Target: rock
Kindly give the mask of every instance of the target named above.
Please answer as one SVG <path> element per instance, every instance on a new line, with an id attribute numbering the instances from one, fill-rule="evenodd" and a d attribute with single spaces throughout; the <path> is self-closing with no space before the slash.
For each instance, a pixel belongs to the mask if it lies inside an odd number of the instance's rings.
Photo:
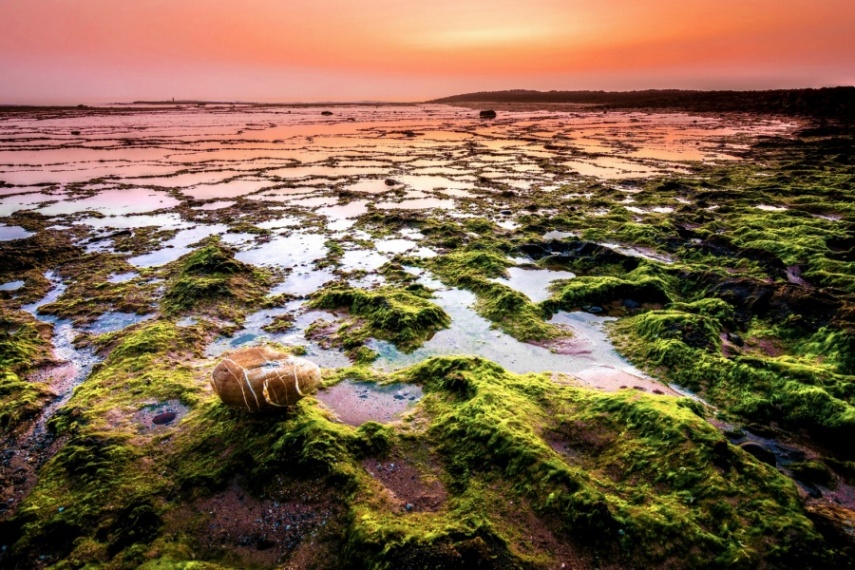
<path id="1" fill-rule="evenodd" d="M 320 368 L 310 361 L 265 347 L 253 347 L 239 350 L 232 353 L 218 364 L 212 373 L 211 382 L 213 389 L 225 404 L 238 408 L 244 408 L 251 412 L 268 411 L 293 405 L 303 397 L 317 389 L 321 382 Z"/>
<path id="2" fill-rule="evenodd" d="M 152 423 L 156 425 L 164 425 L 169 423 L 173 421 L 176 417 L 176 413 L 172 412 L 164 412 L 159 414 L 158 414 L 152 418 Z"/>
<path id="3" fill-rule="evenodd" d="M 761 461 L 774 467 L 777 463 L 774 453 L 764 446 L 758 443 L 749 441 L 740 444 L 740 447 L 745 451 Z"/>
<path id="4" fill-rule="evenodd" d="M 507 209 L 504 209 L 499 211 L 499 213 L 504 216 L 508 216 L 512 215 L 512 211 Z"/>
<path id="5" fill-rule="evenodd" d="M 399 182 L 393 179 L 389 178 L 387 179 L 385 179 L 384 184 L 388 186 L 394 186 L 399 184 Z"/>
<path id="6" fill-rule="evenodd" d="M 494 110 L 482 110 L 479 115 L 481 119 L 492 119 L 496 118 L 497 114 Z"/>
<path id="7" fill-rule="evenodd" d="M 330 111 L 322 111 L 321 115 L 322 114 L 324 116 L 331 116 L 334 114 Z"/>
<path id="8" fill-rule="evenodd" d="M 604 310 L 602 307 L 594 305 L 590 305 L 592 306 L 588 306 L 585 310 L 590 313 L 593 314 L 600 314 L 604 312 Z"/>

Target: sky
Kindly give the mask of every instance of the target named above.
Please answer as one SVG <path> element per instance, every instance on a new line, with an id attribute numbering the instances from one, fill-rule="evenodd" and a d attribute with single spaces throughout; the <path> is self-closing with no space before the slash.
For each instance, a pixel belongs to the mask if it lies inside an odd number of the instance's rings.
<path id="1" fill-rule="evenodd" d="M 855 0 L 193 0 L 0 0 L 0 104 L 81 104 L 139 100 L 192 99 L 288 102 L 347 101 L 418 101 L 472 91 L 522 88 L 548 90 L 626 90 L 660 88 L 707 89 L 759 89 L 855 85 Z"/>

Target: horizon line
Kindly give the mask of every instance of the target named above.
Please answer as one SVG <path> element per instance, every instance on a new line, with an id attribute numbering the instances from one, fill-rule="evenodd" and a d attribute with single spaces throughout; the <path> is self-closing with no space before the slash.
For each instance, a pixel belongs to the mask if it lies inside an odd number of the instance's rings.
<path id="1" fill-rule="evenodd" d="M 448 95 L 431 99 L 397 100 L 366 99 L 354 100 L 280 101 L 213 100 L 201 99 L 177 99 L 118 101 L 95 103 L 66 102 L 60 103 L 10 103 L 0 102 L 0 109 L 17 108 L 94 108 L 105 106 L 164 105 L 235 105 L 258 106 L 268 105 L 273 106 L 314 106 L 369 105 L 414 105 L 438 102 L 442 103 L 448 99 L 483 94 L 529 93 L 608 94 L 653 93 L 763 93 L 855 88 L 855 84 L 839 84 L 819 87 L 801 87 L 758 89 L 708 89 L 656 88 L 616 90 L 596 89 L 579 89 L 575 90 L 561 89 L 545 90 L 518 88 L 495 90 L 473 91 Z"/>

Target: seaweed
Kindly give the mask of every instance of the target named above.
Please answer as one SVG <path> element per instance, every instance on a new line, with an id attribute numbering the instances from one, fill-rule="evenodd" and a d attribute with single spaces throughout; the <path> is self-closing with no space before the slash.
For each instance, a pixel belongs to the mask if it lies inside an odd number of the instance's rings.
<path id="1" fill-rule="evenodd" d="M 429 301 L 430 293 L 422 287 L 415 285 L 400 289 L 388 287 L 369 291 L 343 286 L 327 287 L 315 294 L 312 299 L 311 306 L 324 309 L 344 309 L 361 320 L 349 327 L 345 334 L 347 338 L 345 342 L 347 348 L 357 348 L 368 336 L 389 341 L 405 352 L 415 350 L 437 331 L 447 327 L 450 323 L 450 317 L 439 307 Z M 365 359 L 367 355 L 363 351 L 361 359 Z"/>

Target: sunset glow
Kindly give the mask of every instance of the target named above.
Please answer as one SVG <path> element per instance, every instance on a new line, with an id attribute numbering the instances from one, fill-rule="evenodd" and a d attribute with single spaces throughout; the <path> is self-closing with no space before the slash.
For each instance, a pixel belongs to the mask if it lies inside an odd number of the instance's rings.
<path id="1" fill-rule="evenodd" d="M 418 100 L 474 90 L 521 88 L 547 89 L 764 88 L 838 85 L 855 83 L 855 4 L 849 0 L 759 0 L 747 1 L 610 0 L 599 3 L 561 0 L 471 2 L 367 0 L 359 3 L 337 0 L 283 2 L 279 0 L 191 0 L 116 2 L 112 0 L 4 0 L 0 8 L 0 102 L 69 103 L 154 98 L 190 98 L 286 101 L 307 100 Z"/>

